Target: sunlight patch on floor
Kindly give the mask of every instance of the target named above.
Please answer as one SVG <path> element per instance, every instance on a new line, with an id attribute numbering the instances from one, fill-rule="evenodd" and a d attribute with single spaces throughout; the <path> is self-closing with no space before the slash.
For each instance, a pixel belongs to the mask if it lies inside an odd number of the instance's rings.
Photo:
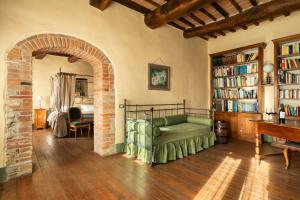
<path id="1" fill-rule="evenodd" d="M 256 165 L 256 162 L 254 158 L 251 161 L 250 166 L 247 177 L 245 179 L 239 198 L 239 200 L 243 200 L 262 199 L 268 199 L 268 194 L 267 187 L 269 183 L 269 163 L 262 161 L 261 162 L 259 166 Z"/>
<path id="2" fill-rule="evenodd" d="M 210 199 L 219 200 L 223 199 L 224 196 L 230 184 L 233 177 L 241 162 L 241 159 L 234 159 L 228 156 L 225 157 L 225 158 L 215 171 L 210 177 L 209 179 L 194 198 L 194 200 L 206 200 Z"/>

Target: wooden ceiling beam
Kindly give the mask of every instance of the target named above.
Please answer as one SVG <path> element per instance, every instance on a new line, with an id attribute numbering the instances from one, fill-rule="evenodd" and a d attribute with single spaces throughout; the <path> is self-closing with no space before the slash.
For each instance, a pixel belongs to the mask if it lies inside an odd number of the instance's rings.
<path id="1" fill-rule="evenodd" d="M 187 38 L 198 36 L 202 36 L 221 31 L 226 30 L 232 29 L 234 27 L 238 27 L 247 24 L 251 24 L 254 22 L 265 20 L 281 15 L 287 12 L 291 12 L 300 9 L 300 0 L 287 1 L 285 0 L 273 0 L 273 1 L 262 4 L 249 9 L 241 13 L 231 17 L 200 27 L 191 28 L 184 31 L 184 37 Z"/>
<path id="2" fill-rule="evenodd" d="M 183 27 L 179 25 L 174 22 L 169 22 L 168 25 L 172 26 L 183 31 L 187 30 Z"/>
<path id="3" fill-rule="evenodd" d="M 145 15 L 151 12 L 151 10 L 140 5 L 131 0 L 113 0 L 116 2 L 124 6 L 136 11 Z"/>
<path id="4" fill-rule="evenodd" d="M 91 0 L 89 1 L 90 5 L 93 5 L 91 6 L 95 7 L 101 10 L 102 11 L 103 11 L 111 4 L 112 0 Z"/>
<path id="5" fill-rule="evenodd" d="M 145 0 L 145 2 L 146 2 L 152 5 L 153 6 L 158 7 L 162 6 L 160 4 L 154 1 L 150 0 Z"/>
<path id="6" fill-rule="evenodd" d="M 252 6 L 257 6 L 258 4 L 256 0 L 249 0 L 249 2 L 250 2 Z"/>
<path id="7" fill-rule="evenodd" d="M 225 32 L 221 31 L 217 33 L 221 34 L 219 35 L 225 36 L 227 34 Z"/>
<path id="8" fill-rule="evenodd" d="M 73 63 L 79 60 L 79 58 L 75 56 L 72 55 L 68 57 L 68 61 L 69 63 Z"/>
<path id="9" fill-rule="evenodd" d="M 183 17 L 181 17 L 177 20 L 187 25 L 188 26 L 193 28 L 194 26 L 195 28 L 195 25 Z"/>
<path id="10" fill-rule="evenodd" d="M 210 40 L 206 37 L 202 36 L 199 37 L 205 40 Z"/>
<path id="11" fill-rule="evenodd" d="M 192 13 L 188 15 L 190 17 L 195 21 L 202 25 L 205 25 L 205 22 L 201 19 Z"/>
<path id="12" fill-rule="evenodd" d="M 182 1 L 176 0 L 169 0 L 168 2 L 147 14 L 145 17 L 145 24 L 152 29 L 157 28 L 181 17 L 189 14 L 207 4 L 211 4 L 214 0 L 180 0 Z"/>
<path id="13" fill-rule="evenodd" d="M 218 20 L 215 18 L 217 17 L 215 17 L 205 9 L 204 8 L 200 8 L 199 11 L 201 12 L 214 21 Z"/>
<path id="14" fill-rule="evenodd" d="M 214 9 L 218 11 L 223 17 L 228 18 L 229 17 L 229 13 L 222 8 L 217 2 L 212 2 L 211 5 Z"/>
<path id="15" fill-rule="evenodd" d="M 37 59 L 41 59 L 40 60 L 44 58 L 44 56 L 45 58 L 47 54 L 45 53 L 47 52 L 36 52 L 32 54 L 34 55 L 33 56 Z"/>
<path id="16" fill-rule="evenodd" d="M 240 13 L 242 12 L 242 7 L 235 1 L 237 0 L 229 0 L 232 5 L 234 6 L 236 10 Z"/>
<path id="17" fill-rule="evenodd" d="M 217 38 L 217 36 L 213 34 L 209 34 L 208 36 L 215 39 Z"/>

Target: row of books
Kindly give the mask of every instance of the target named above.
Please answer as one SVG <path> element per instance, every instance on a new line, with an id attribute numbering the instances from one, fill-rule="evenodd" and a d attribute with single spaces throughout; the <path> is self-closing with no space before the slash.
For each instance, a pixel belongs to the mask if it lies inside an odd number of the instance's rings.
<path id="1" fill-rule="evenodd" d="M 300 43 L 298 42 L 294 42 L 296 43 L 289 44 L 285 44 L 281 46 L 281 55 L 286 55 L 298 53 L 300 52 Z"/>
<path id="2" fill-rule="evenodd" d="M 238 66 L 227 66 L 215 68 L 213 71 L 214 77 L 231 76 L 247 74 L 252 73 L 256 73 L 258 70 L 258 65 L 255 63 L 251 64 Z"/>
<path id="3" fill-rule="evenodd" d="M 286 116 L 299 116 L 300 106 L 296 106 L 284 105 L 284 108 Z"/>
<path id="4" fill-rule="evenodd" d="M 256 99 L 257 97 L 257 91 L 254 89 L 249 90 L 241 89 L 228 90 L 224 89 L 215 89 L 214 92 L 214 98 L 217 99 Z"/>
<path id="5" fill-rule="evenodd" d="M 300 89 L 283 89 L 285 90 L 280 90 L 279 93 L 279 97 L 282 99 L 300 99 Z"/>
<path id="6" fill-rule="evenodd" d="M 215 101 L 215 107 L 216 111 L 229 112 L 258 112 L 258 104 L 257 102 L 251 103 L 242 103 L 238 102 L 235 100 L 217 100 L 219 101 Z"/>
<path id="7" fill-rule="evenodd" d="M 237 55 L 237 61 L 238 63 L 243 62 L 247 62 L 252 61 L 257 59 L 258 55 L 258 53 L 254 52 L 256 53 L 249 53 L 247 54 L 241 53 Z"/>
<path id="8" fill-rule="evenodd" d="M 257 76 L 245 77 L 247 76 L 238 76 L 236 77 L 218 78 L 213 79 L 213 87 L 225 88 L 226 87 L 239 87 L 252 86 L 256 86 L 258 81 Z"/>
<path id="9" fill-rule="evenodd" d="M 258 53 L 256 52 L 254 53 L 240 53 L 236 55 L 220 56 L 216 56 L 212 58 L 212 64 L 213 66 L 217 66 L 231 64 L 246 62 L 252 61 L 258 59 Z"/>
<path id="10" fill-rule="evenodd" d="M 280 69 L 296 69 L 300 67 L 300 58 L 294 58 L 292 59 L 281 59 L 280 64 Z"/>
<path id="11" fill-rule="evenodd" d="M 285 71 L 279 71 L 278 74 L 278 80 L 279 84 L 299 84 L 300 82 L 300 74 L 295 74 Z"/>

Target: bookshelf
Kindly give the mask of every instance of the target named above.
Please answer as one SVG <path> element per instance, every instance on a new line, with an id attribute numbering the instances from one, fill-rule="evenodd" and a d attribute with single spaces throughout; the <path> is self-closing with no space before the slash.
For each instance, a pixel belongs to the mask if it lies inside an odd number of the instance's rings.
<path id="1" fill-rule="evenodd" d="M 298 35 L 294 35 L 273 40 L 274 46 L 274 81 L 276 86 L 275 93 L 275 99 L 276 97 L 275 106 L 275 110 L 279 111 L 278 110 L 280 105 L 283 104 L 285 108 L 286 116 L 287 119 L 296 120 L 300 120 L 300 34 L 296 34 Z"/>
<path id="2" fill-rule="evenodd" d="M 216 112 L 225 112 L 262 113 L 263 87 L 262 83 L 263 55 L 263 51 L 266 45 L 264 42 L 252 45 L 216 53 L 210 55 L 211 61 L 211 104 L 216 110 Z"/>
<path id="3" fill-rule="evenodd" d="M 210 55 L 211 63 L 211 106 L 216 109 L 215 114 L 215 119 L 229 122 L 229 129 L 232 138 L 253 142 L 255 142 L 255 136 L 256 124 L 253 120 L 262 120 L 264 87 L 262 80 L 263 80 L 263 71 L 264 49 L 266 46 L 265 42 L 251 45 L 225 51 L 216 53 Z"/>

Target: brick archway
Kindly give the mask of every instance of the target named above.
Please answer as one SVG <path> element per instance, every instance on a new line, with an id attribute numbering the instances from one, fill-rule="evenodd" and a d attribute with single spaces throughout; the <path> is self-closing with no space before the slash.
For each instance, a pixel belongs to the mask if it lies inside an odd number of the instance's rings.
<path id="1" fill-rule="evenodd" d="M 32 51 L 42 50 L 65 53 L 78 57 L 92 65 L 94 73 L 94 118 L 95 122 L 94 137 L 94 151 L 102 156 L 113 154 L 115 151 L 115 102 L 114 79 L 114 71 L 111 63 L 104 53 L 94 46 L 83 40 L 70 36 L 58 34 L 40 34 L 28 38 L 16 44 L 14 48 L 9 51 L 6 58 L 7 76 L 5 100 L 5 115 L 6 131 L 5 140 L 6 166 L 7 178 L 9 179 L 23 175 L 32 173 L 32 84 Z"/>

